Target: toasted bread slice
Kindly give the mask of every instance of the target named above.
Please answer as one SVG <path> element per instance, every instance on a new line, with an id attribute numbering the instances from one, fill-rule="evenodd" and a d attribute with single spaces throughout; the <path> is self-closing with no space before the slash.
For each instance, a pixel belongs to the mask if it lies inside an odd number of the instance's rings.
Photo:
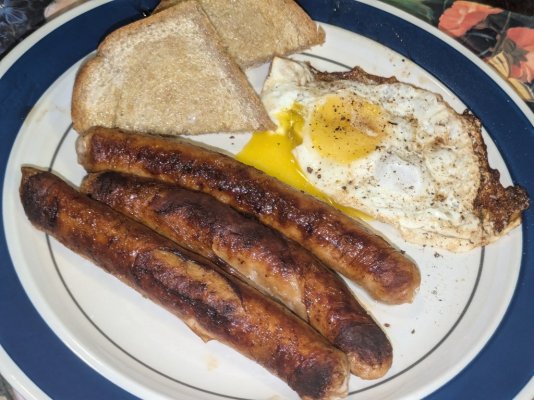
<path id="1" fill-rule="evenodd" d="M 316 25 L 306 13 L 292 0 L 232 0 L 198 0 L 216 29 L 223 41 L 228 47 L 228 51 L 243 69 L 269 61 L 275 56 L 287 55 L 304 50 L 314 45 L 321 44 L 326 40 L 324 30 Z M 162 0 L 155 11 L 165 10 L 185 0 Z"/>
<path id="2" fill-rule="evenodd" d="M 264 130 L 271 128 L 272 124 L 258 96 L 237 64 L 228 54 L 213 26 L 200 6 L 194 1 L 187 1 L 112 32 L 100 45 L 94 58 L 90 59 L 79 71 L 74 87 L 72 102 L 72 116 L 74 128 L 81 133 L 92 126 L 100 126 L 169 135 Z"/>

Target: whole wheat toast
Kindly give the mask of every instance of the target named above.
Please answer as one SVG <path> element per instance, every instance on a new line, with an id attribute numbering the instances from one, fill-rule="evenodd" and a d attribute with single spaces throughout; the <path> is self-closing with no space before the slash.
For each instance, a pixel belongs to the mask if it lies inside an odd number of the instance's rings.
<path id="1" fill-rule="evenodd" d="M 119 29 L 108 35 L 98 48 L 95 56 L 85 63 L 76 77 L 72 100 L 72 116 L 74 128 L 81 133 L 92 126 L 101 126 L 169 135 L 264 130 L 271 128 L 272 124 L 259 98 L 239 67 L 227 52 L 212 24 L 200 6 L 194 1 L 186 1 Z"/>
<path id="2" fill-rule="evenodd" d="M 230 54 L 243 69 L 269 61 L 275 56 L 283 56 L 304 50 L 314 45 L 322 44 L 325 39 L 324 30 L 316 25 L 306 13 L 292 0 L 198 0 L 226 45 Z M 164 10 L 186 0 L 162 0 L 154 12 Z"/>

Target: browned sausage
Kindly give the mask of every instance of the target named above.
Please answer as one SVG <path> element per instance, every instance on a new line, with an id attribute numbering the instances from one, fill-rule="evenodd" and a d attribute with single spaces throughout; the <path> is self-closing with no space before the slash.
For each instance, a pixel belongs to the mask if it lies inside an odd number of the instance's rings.
<path id="1" fill-rule="evenodd" d="M 326 267 L 301 247 L 255 220 L 246 217 L 208 195 L 179 188 L 166 184 L 116 172 L 105 172 L 86 176 L 81 186 L 81 191 L 144 224 L 181 245 L 219 264 L 230 272 L 242 277 L 261 290 L 276 298 L 313 326 L 333 344 L 347 354 L 352 373 L 366 379 L 373 379 L 383 376 L 392 364 L 392 348 L 386 336 L 373 319 L 358 302 L 341 278 Z"/>
<path id="2" fill-rule="evenodd" d="M 222 154 L 192 144 L 182 140 L 130 133 L 113 129 L 93 128 L 85 134 L 80 136 L 77 143 L 78 161 L 90 172 L 111 170 L 139 175 L 177 184 L 185 188 L 204 192 L 241 211 L 255 216 L 262 222 L 298 242 L 330 267 L 364 287 L 373 297 L 386 303 L 395 304 L 411 302 L 420 284 L 420 274 L 414 263 L 380 236 L 372 232 L 361 223 L 309 195 L 304 194 L 254 168 L 250 167 Z"/>
<path id="3" fill-rule="evenodd" d="M 180 317 L 193 331 L 206 340 L 215 339 L 228 345 L 262 365 L 285 381 L 304 399 L 336 399 L 347 394 L 348 365 L 346 356 L 326 342 L 324 338 L 288 310 L 209 262 L 106 206 L 80 193 L 52 174 L 24 167 L 20 190 L 21 200 L 27 216 L 36 227 L 53 236 L 67 247 L 84 256 Z"/>

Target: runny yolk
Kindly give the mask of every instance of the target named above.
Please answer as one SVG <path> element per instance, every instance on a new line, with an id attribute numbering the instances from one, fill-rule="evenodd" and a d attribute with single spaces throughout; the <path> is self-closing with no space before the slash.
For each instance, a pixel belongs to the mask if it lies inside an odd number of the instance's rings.
<path id="1" fill-rule="evenodd" d="M 292 108 L 284 111 L 277 115 L 280 126 L 278 132 L 255 132 L 249 141 L 240 152 L 236 155 L 236 159 L 244 163 L 255 167 L 297 189 L 312 195 L 322 200 L 349 215 L 356 218 L 371 219 L 368 215 L 353 208 L 343 206 L 335 202 L 327 195 L 319 190 L 309 182 L 301 170 L 292 153 L 293 149 L 302 142 L 302 132 L 304 121 L 301 115 L 301 106 L 297 105 Z"/>

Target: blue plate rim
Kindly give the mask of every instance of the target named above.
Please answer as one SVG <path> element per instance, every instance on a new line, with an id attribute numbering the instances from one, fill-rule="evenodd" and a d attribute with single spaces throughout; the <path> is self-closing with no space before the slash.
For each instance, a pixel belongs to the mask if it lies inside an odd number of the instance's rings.
<path id="1" fill-rule="evenodd" d="M 529 232 L 532 232 L 532 220 L 531 211 L 526 212 L 523 227 L 523 240 L 524 244 L 523 259 L 520 275 L 520 282 L 505 318 L 490 341 L 470 365 L 461 372 L 458 376 L 429 396 L 429 398 L 449 398 L 454 394 L 473 394 L 472 398 L 476 398 L 479 391 L 473 391 L 473 387 L 466 382 L 480 376 L 474 369 L 488 370 L 488 368 L 477 364 L 484 363 L 484 359 L 492 359 L 491 352 L 501 354 L 496 348 L 502 348 L 502 342 L 514 336 L 510 331 L 517 327 L 517 322 L 513 315 L 519 309 L 524 311 L 525 292 L 532 288 L 533 284 L 532 273 L 532 261 L 530 256 L 531 244 Z M 5 72 L 0 77 L 0 84 L 5 77 L 20 60 L 28 56 L 28 52 L 39 46 L 42 41 L 55 32 L 64 29 L 66 24 L 72 23 L 90 12 L 107 7 L 112 8 L 117 15 L 121 15 L 120 21 L 126 22 L 140 16 L 154 5 L 155 1 L 104 1 L 99 1 L 63 15 L 45 29 L 41 29 L 20 44 L 2 62 L 0 67 L 5 66 Z M 510 88 L 504 87 L 501 79 L 483 63 L 465 50 L 459 50 L 457 44 L 433 27 L 425 25 L 415 18 L 392 7 L 375 1 L 338 1 L 342 8 L 364 10 L 360 7 L 372 7 L 379 13 L 389 13 L 389 15 L 428 33 L 454 49 L 469 61 L 501 90 L 506 98 L 513 100 L 506 106 L 514 108 L 516 113 L 522 113 L 525 120 L 530 122 L 528 129 L 524 129 L 526 137 L 522 142 L 534 143 L 534 137 L 532 127 L 532 117 L 528 108 Z M 303 7 L 317 20 L 337 25 L 350 30 L 363 29 L 363 32 L 355 32 L 383 43 L 387 42 L 380 32 L 370 33 L 365 31 L 366 27 L 356 26 L 357 22 L 346 20 L 346 16 L 332 12 L 332 1 L 324 0 L 310 1 L 300 1 Z M 101 389 L 94 390 L 90 393 L 97 393 L 105 396 L 100 398 L 115 398 L 119 395 L 123 398 L 131 398 L 130 394 L 117 387 L 102 377 L 91 377 L 88 381 L 92 385 L 101 385 Z M 0 299 L 5 300 L 4 292 L 11 294 L 14 289 L 6 287 L 9 282 L 16 286 L 18 280 L 12 273 L 7 280 L 1 279 L 0 288 L 10 290 L 1 290 Z M 502 133 L 502 123 L 493 123 L 489 130 L 493 140 L 511 132 L 509 128 Z M 456 88 L 455 92 L 470 108 L 475 110 L 480 108 L 470 98 L 469 94 L 462 93 L 467 89 Z M 6 175 L 5 167 L 11 146 L 4 146 L 0 154 L 2 178 Z M 413 51 L 404 54 L 408 48 L 402 44 L 391 41 L 388 47 L 413 59 Z M 508 157 L 506 161 L 515 180 L 523 175 L 519 166 Z M 57 341 L 52 347 L 57 348 L 59 339 L 49 330 L 42 319 L 39 323 L 33 322 L 49 335 Z M 20 301 L 26 302 L 24 309 L 38 321 L 40 319 L 35 310 L 31 313 L 33 306 L 26 304 L 30 301 L 22 294 Z M 510 154 L 510 146 L 503 139 L 495 141 L 502 154 Z M 68 365 L 75 365 L 82 362 L 71 354 L 62 354 L 60 358 L 68 361 Z M 83 363 L 80 372 L 81 376 L 97 375 Z M 9 132 L 4 128 L 0 128 L 4 141 L 7 134 L 12 141 L 18 130 Z M 4 236 L 2 231 L 2 243 L 0 247 L 0 252 L 5 258 L 8 254 Z M 520 181 L 529 189 L 530 193 L 534 193 L 531 176 L 524 181 Z M 437 67 L 431 63 L 429 69 L 427 64 L 415 61 L 436 76 L 436 71 L 431 70 Z M 0 91 L 0 109 L 7 104 Z M 3 346 L 4 331 L 0 327 L 0 342 Z M 534 366 L 532 362 L 528 365 L 531 375 L 534 370 Z M 527 332 L 533 333 L 533 321 L 528 328 Z M 513 395 L 517 393 L 518 384 L 514 386 L 515 393 L 507 393 Z M 130 6 L 119 11 L 120 5 Z M 0 276 L 5 278 L 4 267 Z M 492 398 L 496 398 L 497 392 L 493 391 Z M 41 96 L 33 93 L 37 99 Z M 523 342 L 514 341 L 515 345 Z M 32 40 L 37 42 L 30 45 Z M 0 85 L 0 90 L 5 86 Z M 6 314 L 0 311 L 0 315 Z M 61 394 L 66 392 L 60 390 Z M 54 396 L 52 398 L 63 398 Z M 81 57 L 76 58 L 77 62 Z M 109 5 L 113 3 L 113 8 Z"/>

